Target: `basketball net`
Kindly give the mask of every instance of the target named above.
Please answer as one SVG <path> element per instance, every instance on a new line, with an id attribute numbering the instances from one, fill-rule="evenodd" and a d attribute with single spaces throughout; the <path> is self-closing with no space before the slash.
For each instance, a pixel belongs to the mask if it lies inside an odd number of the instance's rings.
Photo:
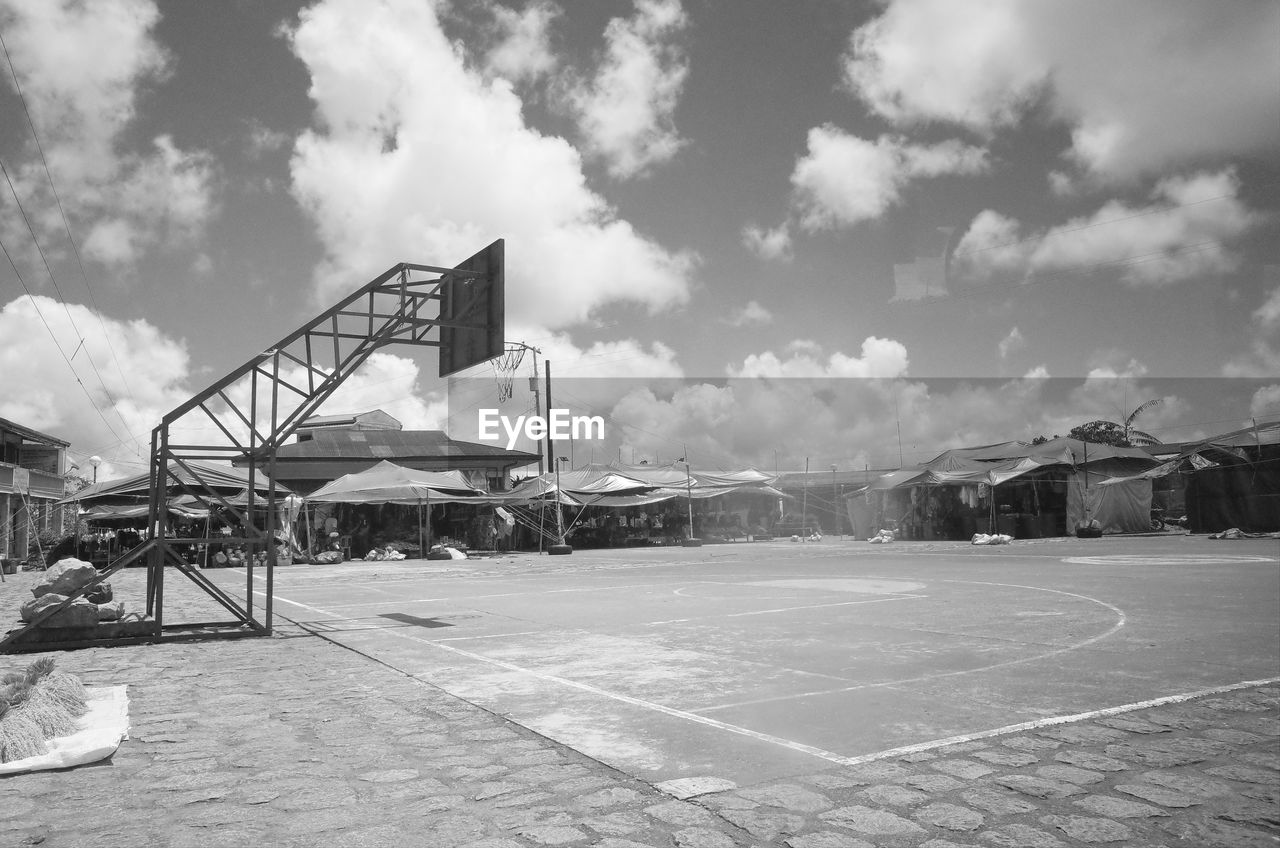
<path id="1" fill-rule="evenodd" d="M 504 354 L 491 360 L 498 389 L 498 403 L 508 401 L 512 396 L 515 375 L 524 357 L 526 348 L 522 347 L 517 347 L 506 350 Z"/>

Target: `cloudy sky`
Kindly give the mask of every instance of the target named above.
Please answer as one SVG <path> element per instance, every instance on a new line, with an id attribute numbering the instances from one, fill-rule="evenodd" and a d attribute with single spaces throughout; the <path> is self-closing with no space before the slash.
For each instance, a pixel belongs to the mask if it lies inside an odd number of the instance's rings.
<path id="1" fill-rule="evenodd" d="M 1117 419 L 1149 397 L 1165 398 L 1140 424 L 1169 441 L 1280 417 L 1280 8 L 1273 0 L 1211 4 L 1189 0 L 890 0 L 886 2 L 678 0 L 430 2 L 426 0 L 278 0 L 167 4 L 144 0 L 0 0 L 5 63 L 0 69 L 0 376 L 0 416 L 71 440 L 73 459 L 100 454 L 110 475 L 136 471 L 158 417 L 400 260 L 450 266 L 498 237 L 507 245 L 507 339 L 537 345 L 566 383 L 565 402 L 611 415 L 612 449 L 667 460 L 687 449 L 705 462 L 864 467 L 912 462 L 951 446 L 1054 434 L 1091 418 Z M 487 372 L 448 393 L 430 352 L 392 349 L 376 356 L 325 410 L 387 409 L 411 427 L 443 426 L 468 438 Z"/>

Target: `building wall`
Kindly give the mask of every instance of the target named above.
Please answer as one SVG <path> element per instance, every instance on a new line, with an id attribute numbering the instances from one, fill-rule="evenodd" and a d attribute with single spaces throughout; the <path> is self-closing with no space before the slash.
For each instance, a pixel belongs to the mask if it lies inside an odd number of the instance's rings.
<path id="1" fill-rule="evenodd" d="M 42 435 L 18 426 L 14 430 L 0 421 L 0 556 L 25 560 L 29 545 L 38 533 L 49 532 L 60 535 L 67 529 L 63 510 L 53 505 L 64 496 L 66 484 L 62 474 L 65 463 L 65 444 L 49 436 L 49 444 L 31 439 Z"/>

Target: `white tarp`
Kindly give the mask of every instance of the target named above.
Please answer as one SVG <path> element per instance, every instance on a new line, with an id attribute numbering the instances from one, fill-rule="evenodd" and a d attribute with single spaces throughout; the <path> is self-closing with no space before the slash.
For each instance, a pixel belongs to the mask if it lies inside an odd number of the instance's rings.
<path id="1" fill-rule="evenodd" d="M 99 761 L 113 755 L 123 740 L 128 738 L 129 728 L 127 686 L 120 685 L 108 687 L 86 687 L 88 712 L 78 720 L 78 730 L 69 736 L 53 738 L 47 742 L 48 750 L 45 754 L 0 764 L 0 774 L 16 774 L 44 770 L 67 768 Z"/>

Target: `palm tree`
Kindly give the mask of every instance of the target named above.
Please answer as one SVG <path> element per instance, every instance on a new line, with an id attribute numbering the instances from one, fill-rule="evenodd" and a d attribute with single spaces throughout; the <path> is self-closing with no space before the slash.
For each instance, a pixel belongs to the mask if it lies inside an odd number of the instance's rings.
<path id="1" fill-rule="evenodd" d="M 1092 421 L 1074 428 L 1069 432 L 1068 436 L 1083 441 L 1123 447 L 1144 446 L 1160 444 L 1160 440 L 1149 433 L 1136 429 L 1133 424 L 1146 411 L 1162 403 L 1164 398 L 1156 398 L 1144 402 L 1127 415 L 1122 423 L 1100 420 Z"/>
<path id="2" fill-rule="evenodd" d="M 1152 445 L 1161 443 L 1159 439 L 1146 432 L 1135 429 L 1133 425 L 1136 419 L 1147 410 L 1159 405 L 1163 402 L 1163 398 L 1154 398 L 1143 403 L 1133 410 L 1125 419 L 1123 424 L 1124 436 L 1127 442 L 1137 447 Z"/>

